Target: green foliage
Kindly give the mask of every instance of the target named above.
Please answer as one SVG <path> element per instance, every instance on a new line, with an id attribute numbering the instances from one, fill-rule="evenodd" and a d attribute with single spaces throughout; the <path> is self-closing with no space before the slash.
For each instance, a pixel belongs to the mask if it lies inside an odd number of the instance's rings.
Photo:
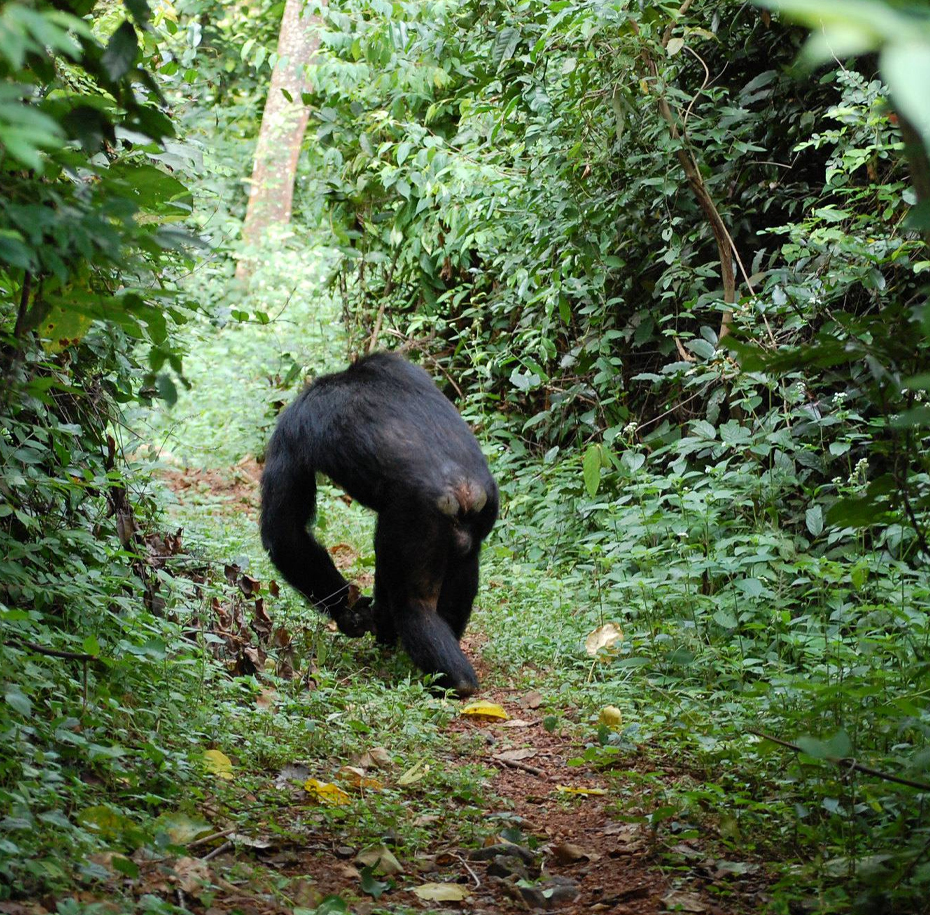
<path id="1" fill-rule="evenodd" d="M 734 2 L 686 5 L 564 2 L 345 3 L 324 9 L 323 56 L 311 101 L 344 263 L 339 282 L 354 339 L 404 340 L 437 362 L 462 391 L 466 413 L 490 440 L 507 499 L 497 548 L 504 557 L 551 568 L 573 588 L 572 612 L 515 615 L 513 641 L 497 642 L 498 660 L 529 656 L 554 669 L 569 662 L 585 629 L 615 617 L 629 634 L 617 663 L 601 671 L 604 691 L 615 697 L 631 681 L 655 689 L 636 714 L 669 723 L 677 740 L 710 703 L 720 728 L 687 743 L 698 758 L 720 761 L 736 730 L 755 726 L 787 738 L 850 739 L 851 754 L 883 771 L 923 773 L 928 752 L 925 660 L 928 534 L 927 339 L 926 154 L 906 131 L 927 124 L 923 71 L 925 11 L 911 4 L 771 4 L 828 26 L 812 41 L 833 52 L 813 79 L 796 68 L 806 36 L 770 13 Z M 861 890 L 865 910 L 881 897 L 904 906 L 926 895 L 926 824 L 912 790 L 877 780 L 855 792 L 834 768 L 812 770 L 809 754 L 787 777 L 754 744 L 737 754 L 741 766 L 763 770 L 778 792 L 778 805 L 757 807 L 743 794 L 749 822 L 782 833 L 784 850 L 801 835 L 825 888 L 841 869 L 861 879 L 824 892 L 839 911 Z M 883 82 L 844 55 L 880 49 Z M 729 291 L 720 251 L 737 275 Z"/>

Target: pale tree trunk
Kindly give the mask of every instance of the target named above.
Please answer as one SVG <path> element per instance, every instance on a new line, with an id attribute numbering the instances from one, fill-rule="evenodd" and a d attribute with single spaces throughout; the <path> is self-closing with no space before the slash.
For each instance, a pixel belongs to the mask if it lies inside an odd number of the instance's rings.
<path id="1" fill-rule="evenodd" d="M 254 247 L 261 244 L 269 227 L 290 222 L 296 170 L 309 113 L 301 94 L 309 91 L 308 67 L 312 62 L 320 41 L 310 27 L 319 20 L 304 14 L 305 0 L 286 0 L 279 35 L 277 50 L 279 61 L 273 72 L 264 110 L 254 161 L 247 211 L 242 231 L 242 239 L 246 246 Z M 254 262 L 244 257 L 237 267 L 237 278 L 247 281 L 254 268 Z"/>

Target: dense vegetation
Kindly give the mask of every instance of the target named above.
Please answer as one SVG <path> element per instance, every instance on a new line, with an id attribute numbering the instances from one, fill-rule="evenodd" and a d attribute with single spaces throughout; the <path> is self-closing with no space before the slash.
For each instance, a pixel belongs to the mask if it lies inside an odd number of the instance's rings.
<path id="1" fill-rule="evenodd" d="M 145 460 L 166 442 L 177 459 L 227 466 L 260 451 L 277 410 L 306 379 L 372 346 L 401 347 L 431 370 L 483 438 L 504 493 L 505 512 L 487 550 L 492 577 L 489 661 L 543 689 L 552 710 L 569 703 L 582 723 L 607 702 L 622 708 L 624 726 L 579 729 L 579 764 L 614 772 L 616 817 L 645 821 L 657 836 L 657 861 L 682 869 L 681 841 L 709 833 L 728 856 L 765 864 L 773 911 L 925 911 L 930 893 L 930 575 L 930 425 L 927 277 L 930 272 L 930 19 L 921 3 L 799 3 L 462 0 L 309 3 L 321 37 L 293 217 L 262 254 L 247 289 L 234 281 L 237 231 L 283 3 L 7 1 L 0 3 L 0 454 L 0 811 L 0 899 L 36 897 L 104 877 L 91 851 L 170 847 L 166 816 L 203 790 L 203 750 L 248 734 L 255 766 L 278 765 L 301 740 L 325 753 L 311 724 L 326 720 L 332 754 L 359 748 L 356 722 L 325 718 L 362 700 L 335 687 L 354 661 L 292 602 L 281 610 L 312 633 L 301 647 L 321 686 L 312 702 L 293 690 L 283 719 L 256 731 L 246 698 L 282 674 L 221 657 L 208 617 L 240 579 L 211 570 L 256 549 L 246 534 L 196 513 L 180 517 L 192 549 L 182 550 Z M 611 620 L 624 631 L 606 659 L 592 663 L 581 648 L 586 633 Z M 415 746 L 433 711 L 412 712 L 397 750 Z M 410 684 L 376 701 L 415 705 L 430 702 Z M 659 760 L 686 775 L 665 780 Z"/>

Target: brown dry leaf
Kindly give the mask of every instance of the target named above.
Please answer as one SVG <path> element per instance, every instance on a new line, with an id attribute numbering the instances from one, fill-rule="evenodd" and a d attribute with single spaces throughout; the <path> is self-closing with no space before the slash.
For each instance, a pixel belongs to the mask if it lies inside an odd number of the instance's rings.
<path id="1" fill-rule="evenodd" d="M 337 773 L 337 778 L 352 787 L 361 789 L 382 790 L 384 786 L 379 780 L 366 776 L 365 770 L 361 768 L 352 766 L 343 766 Z"/>
<path id="2" fill-rule="evenodd" d="M 624 637 L 620 628 L 617 624 L 611 622 L 597 628 L 588 635 L 585 641 L 585 650 L 590 657 L 596 657 L 600 651 L 611 648 Z"/>
<path id="3" fill-rule="evenodd" d="M 266 710 L 272 710 L 277 700 L 277 692 L 269 688 L 264 688 L 259 693 L 256 699 L 256 706 L 261 709 Z"/>
<path id="4" fill-rule="evenodd" d="M 493 754 L 493 758 L 508 761 L 521 761 L 536 756 L 538 751 L 533 748 L 522 748 L 503 751 L 498 754 Z"/>
<path id="5" fill-rule="evenodd" d="M 527 728 L 539 724 L 539 720 L 513 719 L 499 723 L 499 726 L 506 728 Z"/>
<path id="6" fill-rule="evenodd" d="M 445 883 L 427 883 L 413 889 L 412 892 L 423 900 L 441 902 L 449 902 L 462 901 L 469 898 L 472 893 L 469 888 L 461 884 Z"/>
<path id="7" fill-rule="evenodd" d="M 212 882 L 212 876 L 209 866 L 200 859 L 189 857 L 181 857 L 176 860 L 171 868 L 177 879 L 177 884 L 184 893 L 195 895 L 206 885 Z"/>
<path id="8" fill-rule="evenodd" d="M 530 709 L 536 709 L 540 707 L 543 701 L 540 693 L 534 690 L 527 694 L 521 701 L 521 705 Z"/>
<path id="9" fill-rule="evenodd" d="M 471 702 L 461 709 L 460 715 L 467 717 L 489 718 L 491 719 L 508 720 L 509 716 L 501 705 L 482 700 Z"/>
<path id="10" fill-rule="evenodd" d="M 665 896 L 662 900 L 665 907 L 671 911 L 681 911 L 693 913 L 702 913 L 708 911 L 707 906 L 696 894 L 677 891 L 672 891 Z"/>
<path id="11" fill-rule="evenodd" d="M 363 753 L 356 761 L 356 765 L 364 769 L 373 768 L 387 768 L 393 766 L 393 761 L 388 752 L 384 747 L 375 747 Z"/>
<path id="12" fill-rule="evenodd" d="M 559 864 L 565 865 L 574 863 L 584 860 L 592 860 L 594 856 L 575 844 L 567 842 L 563 842 L 552 846 L 551 849 L 553 856 Z"/>

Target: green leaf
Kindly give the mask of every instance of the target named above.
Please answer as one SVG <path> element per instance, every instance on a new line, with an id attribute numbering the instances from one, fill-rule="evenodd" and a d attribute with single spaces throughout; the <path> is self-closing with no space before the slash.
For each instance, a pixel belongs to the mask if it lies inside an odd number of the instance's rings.
<path id="1" fill-rule="evenodd" d="M 87 654 L 95 656 L 99 656 L 101 652 L 101 647 L 96 637 L 92 635 L 89 635 L 83 641 L 83 651 Z"/>
<path id="2" fill-rule="evenodd" d="M 370 866 L 362 868 L 360 884 L 362 891 L 376 899 L 378 899 L 390 886 L 389 882 L 377 880 L 374 874 L 374 868 Z"/>
<path id="3" fill-rule="evenodd" d="M 21 691 L 18 687 L 12 686 L 7 689 L 4 697 L 7 704 L 24 717 L 29 718 L 32 713 L 32 705 L 30 701 Z"/>
<path id="4" fill-rule="evenodd" d="M 810 736 L 799 737 L 796 742 L 805 754 L 818 759 L 842 759 L 850 757 L 852 750 L 850 738 L 845 731 L 840 730 L 828 740 L 824 741 Z"/>
<path id="5" fill-rule="evenodd" d="M 921 135 L 926 145 L 930 148 L 930 77 L 930 40 L 926 39 L 889 44 L 880 55 L 880 69 L 891 90 L 894 103 L 899 112 L 909 120 Z"/>
<path id="6" fill-rule="evenodd" d="M 822 509 L 820 505 L 816 505 L 806 511 L 805 516 L 805 520 L 807 529 L 814 538 L 819 537 L 824 528 L 824 519 Z"/>
<path id="7" fill-rule="evenodd" d="M 136 62 L 139 52 L 135 29 L 129 21 L 124 21 L 112 35 L 102 56 L 101 61 L 106 73 L 113 82 L 117 82 L 130 72 Z"/>
<path id="8" fill-rule="evenodd" d="M 495 68 L 499 67 L 503 62 L 513 57 L 516 49 L 520 41 L 520 32 L 515 28 L 509 26 L 500 31 L 495 38 L 492 48 L 492 63 Z"/>
<path id="9" fill-rule="evenodd" d="M 584 455 L 583 462 L 583 476 L 585 487 L 589 497 L 593 498 L 599 489 L 602 460 L 601 451 L 603 447 L 599 444 L 593 444 L 588 447 Z"/>

